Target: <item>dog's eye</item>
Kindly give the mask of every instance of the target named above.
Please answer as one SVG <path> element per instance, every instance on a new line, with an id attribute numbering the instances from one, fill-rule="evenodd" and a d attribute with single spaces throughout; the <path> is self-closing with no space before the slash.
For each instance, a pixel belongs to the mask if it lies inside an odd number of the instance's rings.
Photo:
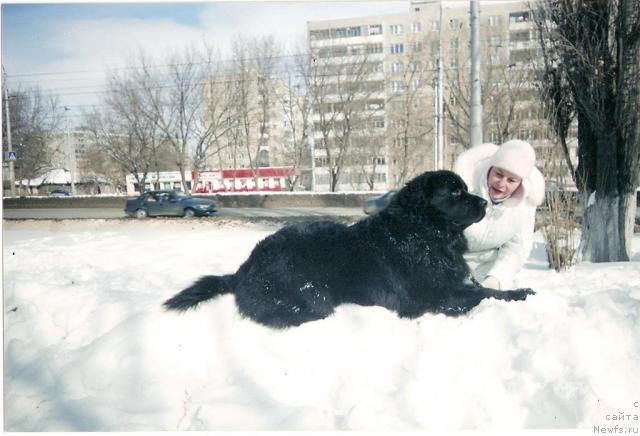
<path id="1" fill-rule="evenodd" d="M 451 192 L 451 196 L 458 197 L 462 195 L 462 190 L 460 189 L 456 189 Z"/>

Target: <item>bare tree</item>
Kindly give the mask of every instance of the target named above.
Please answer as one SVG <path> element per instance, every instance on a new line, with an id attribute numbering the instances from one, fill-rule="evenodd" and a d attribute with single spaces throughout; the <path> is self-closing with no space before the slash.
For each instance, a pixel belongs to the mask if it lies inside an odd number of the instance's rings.
<path id="1" fill-rule="evenodd" d="M 483 118 L 483 140 L 499 143 L 521 136 L 519 132 L 526 124 L 528 120 L 536 119 L 537 114 L 531 112 L 537 102 L 537 94 L 533 87 L 534 71 L 531 67 L 530 59 L 522 59 L 517 63 L 501 57 L 500 47 L 490 46 L 484 48 L 484 66 L 481 78 Z M 453 142 L 467 149 L 470 145 L 469 137 L 470 115 L 469 111 L 471 94 L 469 70 L 466 66 L 469 61 L 469 53 L 455 50 L 449 59 L 449 66 L 445 70 L 445 82 L 448 93 L 448 100 L 444 106 L 449 123 L 449 136 Z M 519 139 L 532 139 L 523 136 Z"/>
<path id="2" fill-rule="evenodd" d="M 234 93 L 235 111 L 235 116 L 238 121 L 237 127 L 230 132 L 227 138 L 233 141 L 229 147 L 234 155 L 240 153 L 252 171 L 255 185 L 258 186 L 258 168 L 270 165 L 269 148 L 269 143 L 271 124 L 274 120 L 273 108 L 276 104 L 276 100 L 273 79 L 277 69 L 280 50 L 272 36 L 248 39 L 238 37 L 233 44 L 233 55 L 235 63 L 232 73 L 234 78 L 231 84 Z"/>
<path id="3" fill-rule="evenodd" d="M 375 120 L 375 111 L 366 111 L 365 109 L 371 99 L 382 96 L 384 89 L 384 80 L 374 80 L 374 76 L 382 64 L 369 60 L 368 51 L 373 49 L 376 44 L 368 44 L 360 48 L 360 53 L 345 53 L 339 58 L 321 49 L 311 55 L 307 79 L 314 115 L 315 113 L 314 130 L 321 134 L 321 140 L 316 143 L 316 150 L 322 150 L 326 156 L 320 158 L 319 164 L 328 168 L 330 191 L 336 191 L 346 167 L 352 165 L 363 150 L 357 150 L 358 137 L 366 136 Z M 350 173 L 351 177 L 359 177 L 359 173 Z M 384 122 L 384 118 L 379 115 L 379 122 Z"/>
<path id="4" fill-rule="evenodd" d="M 12 147 L 19 159 L 15 162 L 15 171 L 16 177 L 19 181 L 36 178 L 52 168 L 53 155 L 56 151 L 52 146 L 55 135 L 60 136 L 60 129 L 64 111 L 60 106 L 56 97 L 44 95 L 38 87 L 25 90 L 9 90 L 9 108 L 12 142 Z M 3 131 L 6 132 L 6 118 L 3 113 L 2 121 Z M 20 191 L 22 191 L 22 183 L 20 183 Z M 2 146 L 6 151 L 6 144 Z M 2 138 L 7 138 L 6 133 Z"/>
<path id="5" fill-rule="evenodd" d="M 431 64 L 425 61 L 423 53 L 430 39 L 422 38 L 417 38 L 408 43 L 410 51 L 403 61 L 398 61 L 391 64 L 391 93 L 386 105 L 389 123 L 387 129 L 390 147 L 390 165 L 393 165 L 395 178 L 391 185 L 395 187 L 402 187 L 404 183 L 426 169 L 428 150 L 433 147 L 433 123 L 428 115 L 432 112 L 427 110 L 429 97 L 433 95 L 430 89 L 434 80 L 434 71 Z"/>
<path id="6" fill-rule="evenodd" d="M 113 113 L 105 113 L 95 112 L 88 115 L 86 119 L 87 129 L 93 134 L 97 149 L 120 169 L 123 174 L 133 174 L 141 192 L 146 185 L 148 174 L 153 169 L 154 157 L 153 146 L 149 143 L 148 134 L 144 127 L 134 123 Z M 100 157 L 96 157 L 97 165 L 102 163 Z"/>
<path id="7" fill-rule="evenodd" d="M 204 69 L 202 59 L 211 59 L 213 50 L 205 48 L 205 53 L 193 47 L 190 47 L 181 51 L 167 55 L 162 62 L 166 71 L 162 73 L 160 67 L 154 67 L 145 56 L 141 55 L 137 66 L 132 68 L 135 72 L 137 82 L 142 85 L 142 103 L 139 109 L 142 114 L 156 125 L 161 135 L 173 148 L 177 167 L 180 173 L 183 189 L 187 194 L 191 190 L 185 175 L 195 161 L 199 166 L 209 153 L 209 147 L 224 134 L 220 133 L 221 121 L 225 119 L 224 115 L 214 119 L 207 118 L 207 105 L 205 101 L 206 89 L 205 72 L 212 67 L 210 62 L 204 62 Z"/>
<path id="8" fill-rule="evenodd" d="M 86 179 L 94 183 L 99 194 L 101 188 L 99 188 L 101 182 L 105 181 L 117 192 L 126 192 L 126 185 L 124 181 L 129 173 L 122 166 L 116 165 L 104 150 L 96 144 L 96 146 L 89 146 L 83 158 L 79 163 L 79 169 Z"/>
<path id="9" fill-rule="evenodd" d="M 224 139 L 227 135 L 237 124 L 237 120 L 234 114 L 233 92 L 229 85 L 223 64 L 220 60 L 221 55 L 213 46 L 205 46 L 206 61 L 203 71 L 203 86 L 204 97 L 202 101 L 203 111 L 200 115 L 204 134 L 199 141 L 196 141 L 192 161 L 195 176 L 193 182 L 193 188 L 197 189 L 199 173 L 207 168 L 216 155 L 220 157 L 221 153 L 229 146 Z"/>
<path id="10" fill-rule="evenodd" d="M 275 156 L 276 161 L 293 169 L 287 178 L 287 188 L 292 191 L 301 184 L 302 170 L 309 168 L 311 163 L 309 140 L 311 113 L 310 101 L 303 84 L 299 78 L 305 77 L 308 66 L 307 56 L 296 56 L 293 63 L 287 70 L 286 85 L 276 88 L 276 98 L 284 116 L 287 132 L 286 137 L 282 138 L 283 144 L 279 156 Z"/>
<path id="11" fill-rule="evenodd" d="M 544 74 L 541 85 L 548 97 L 543 102 L 548 108 L 554 130 L 560 135 L 566 135 L 571 117 L 575 113 L 578 132 L 578 165 L 575 171 L 576 184 L 581 194 L 584 205 L 580 254 L 583 260 L 597 262 L 620 261 L 629 260 L 635 212 L 635 199 L 640 167 L 640 4 L 635 0 L 588 1 L 581 0 L 542 0 L 531 9 L 540 35 L 539 41 L 543 52 Z M 567 110 L 561 110 L 567 102 Z"/>

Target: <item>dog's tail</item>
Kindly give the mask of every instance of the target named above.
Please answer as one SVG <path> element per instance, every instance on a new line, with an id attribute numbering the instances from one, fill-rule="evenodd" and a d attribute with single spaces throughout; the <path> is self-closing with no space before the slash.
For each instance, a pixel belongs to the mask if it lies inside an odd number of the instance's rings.
<path id="1" fill-rule="evenodd" d="M 232 287 L 233 275 L 226 275 L 222 276 L 206 276 L 202 277 L 189 287 L 183 290 L 163 303 L 167 310 L 185 311 L 198 305 L 200 302 L 205 301 L 220 295 L 232 292 Z"/>

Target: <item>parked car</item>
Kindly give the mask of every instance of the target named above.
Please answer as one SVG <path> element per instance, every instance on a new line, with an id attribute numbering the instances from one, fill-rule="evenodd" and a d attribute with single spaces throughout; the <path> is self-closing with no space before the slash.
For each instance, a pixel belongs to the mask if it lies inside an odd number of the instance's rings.
<path id="1" fill-rule="evenodd" d="M 379 197 L 373 198 L 365 201 L 363 209 L 366 215 L 371 215 L 375 214 L 387 207 L 391 201 L 398 191 L 396 190 L 391 190 Z"/>
<path id="2" fill-rule="evenodd" d="M 186 195 L 182 192 L 177 190 L 161 190 L 159 191 L 150 191 L 146 192 L 134 199 L 128 199 L 125 208 L 125 213 L 129 216 L 139 218 L 144 218 L 148 216 L 181 216 L 185 217 L 202 216 L 209 216 L 217 212 L 217 207 L 214 201 L 208 199 L 194 198 Z"/>
<path id="3" fill-rule="evenodd" d="M 71 196 L 71 193 L 65 190 L 61 189 L 57 189 L 50 192 L 49 192 L 48 196 L 53 197 L 64 197 Z"/>

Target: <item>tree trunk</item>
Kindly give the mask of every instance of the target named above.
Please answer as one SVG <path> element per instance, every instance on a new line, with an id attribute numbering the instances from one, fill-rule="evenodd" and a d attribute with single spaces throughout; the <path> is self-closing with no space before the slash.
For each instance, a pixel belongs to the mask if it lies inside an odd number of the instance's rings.
<path id="1" fill-rule="evenodd" d="M 586 191 L 583 200 L 585 207 L 583 213 L 583 228 L 579 251 L 580 261 L 598 262 L 629 261 L 635 214 L 635 197 L 634 193 L 623 195 L 614 192 L 604 196 L 600 196 L 596 193 Z"/>
<path id="2" fill-rule="evenodd" d="M 184 165 L 180 164 L 179 167 L 178 165 L 181 178 L 181 182 L 184 189 L 184 193 L 187 195 L 191 195 L 191 191 L 188 186 L 186 181 L 185 170 Z"/>

